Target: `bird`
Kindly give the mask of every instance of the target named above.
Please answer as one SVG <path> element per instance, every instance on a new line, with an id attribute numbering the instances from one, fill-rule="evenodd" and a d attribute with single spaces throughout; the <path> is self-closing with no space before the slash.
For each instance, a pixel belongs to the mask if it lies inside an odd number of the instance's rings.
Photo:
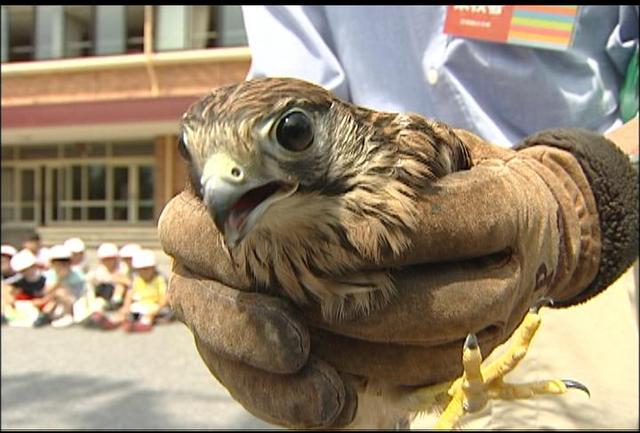
<path id="1" fill-rule="evenodd" d="M 387 304 L 396 292 L 390 270 L 360 270 L 382 263 L 385 257 L 399 255 L 411 247 L 411 240 L 418 228 L 418 201 L 437 179 L 456 171 L 470 169 L 471 161 L 468 150 L 447 125 L 412 113 L 389 113 L 372 110 L 343 101 L 322 87 L 295 78 L 260 78 L 218 88 L 191 105 L 183 116 L 178 147 L 187 162 L 191 189 L 203 202 L 223 237 L 227 248 L 238 268 L 247 275 L 258 290 L 277 289 L 298 305 L 317 302 L 325 319 L 331 321 L 360 317 Z"/>
<path id="2" fill-rule="evenodd" d="M 380 112 L 343 101 L 322 87 L 296 78 L 258 78 L 218 88 L 193 103 L 182 116 L 178 148 L 188 167 L 188 188 L 202 201 L 224 241 L 229 256 L 257 290 L 274 291 L 301 306 L 314 301 L 320 305 L 323 318 L 330 321 L 358 318 L 389 303 L 395 294 L 391 269 L 380 268 L 387 256 L 398 256 L 412 247 L 411 237 L 418 232 L 419 199 L 437 186 L 437 180 L 452 173 L 472 169 L 471 154 L 451 128 L 444 123 L 412 113 Z M 580 382 L 553 380 L 529 384 L 510 384 L 503 381 L 504 375 L 513 369 L 524 356 L 540 322 L 538 311 L 546 303 L 535 305 L 515 333 L 514 345 L 500 359 L 484 367 L 475 334 L 469 333 L 462 349 L 463 375 L 456 380 L 424 387 L 400 387 L 373 380 L 352 379 L 358 394 L 358 411 L 350 428 L 398 426 L 425 409 L 442 412 L 437 427 L 452 429 L 464 414 L 482 409 L 490 398 L 526 398 L 538 394 L 561 394 L 574 387 L 589 392 Z"/>

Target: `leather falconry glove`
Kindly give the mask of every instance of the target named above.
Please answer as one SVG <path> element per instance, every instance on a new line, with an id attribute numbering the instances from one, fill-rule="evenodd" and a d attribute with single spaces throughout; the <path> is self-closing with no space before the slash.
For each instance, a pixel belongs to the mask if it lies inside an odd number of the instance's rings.
<path id="1" fill-rule="evenodd" d="M 608 287 L 638 255 L 638 178 L 625 155 L 604 137 L 582 130 L 550 130 L 529 137 L 513 151 L 494 146 L 466 131 L 454 129 L 444 140 L 458 139 L 467 147 L 473 167 L 440 178 L 422 199 L 420 228 L 410 249 L 400 256 L 386 258 L 384 267 L 391 267 L 397 292 L 389 304 L 360 318 L 327 322 L 315 302 L 301 308 L 279 297 L 254 291 L 242 272 L 237 270 L 225 251 L 216 228 L 201 201 L 187 190 L 166 205 L 159 222 L 159 234 L 164 251 L 175 259 L 169 286 L 169 300 L 178 317 L 193 333 L 197 349 L 211 372 L 249 412 L 271 423 L 296 428 L 345 427 L 353 419 L 358 401 L 350 380 L 358 376 L 394 385 L 422 386 L 453 380 L 461 374 L 460 352 L 467 334 L 474 332 L 484 355 L 509 338 L 536 299 L 551 297 L 558 308 L 583 302 Z"/>

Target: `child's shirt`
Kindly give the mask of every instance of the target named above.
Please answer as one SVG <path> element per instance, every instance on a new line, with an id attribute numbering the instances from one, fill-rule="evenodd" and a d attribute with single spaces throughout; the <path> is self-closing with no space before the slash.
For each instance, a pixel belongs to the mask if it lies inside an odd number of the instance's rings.
<path id="1" fill-rule="evenodd" d="M 73 296 L 77 299 L 83 296 L 85 292 L 85 279 L 78 273 L 71 269 L 68 274 L 62 282 L 64 286 L 68 287 Z M 54 269 L 50 269 L 45 273 L 46 279 L 46 286 L 55 285 L 58 281 L 58 276 Z"/>
<path id="2" fill-rule="evenodd" d="M 28 299 L 35 298 L 43 296 L 46 279 L 43 274 L 38 274 L 36 278 L 32 280 L 27 279 L 24 275 L 18 273 L 12 277 L 4 281 L 4 283 L 10 285 L 15 288 L 18 289 L 23 296 Z"/>
<path id="3" fill-rule="evenodd" d="M 134 278 L 132 289 L 132 299 L 134 302 L 138 302 L 146 304 L 159 304 L 164 299 L 166 292 L 166 282 L 164 276 L 157 274 L 150 282 L 146 282 L 144 279 L 137 275 Z"/>
<path id="4" fill-rule="evenodd" d="M 107 283 L 114 284 L 119 281 L 126 280 L 127 278 L 127 270 L 126 266 L 123 266 L 123 263 L 119 263 L 115 271 L 110 271 L 104 264 L 99 263 L 94 270 L 87 275 L 87 280 L 93 285 L 103 284 Z"/>

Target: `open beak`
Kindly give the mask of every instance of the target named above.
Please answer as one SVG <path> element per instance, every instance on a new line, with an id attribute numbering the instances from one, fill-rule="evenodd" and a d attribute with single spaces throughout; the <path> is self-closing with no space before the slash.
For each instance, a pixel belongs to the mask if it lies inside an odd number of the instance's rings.
<path id="1" fill-rule="evenodd" d="M 256 176 L 251 176 L 245 169 L 225 155 L 218 154 L 208 160 L 205 166 L 201 180 L 203 201 L 218 229 L 223 235 L 227 244 L 232 248 L 239 244 L 269 207 L 278 201 L 293 194 L 296 190 L 298 185 L 283 181 Z"/>

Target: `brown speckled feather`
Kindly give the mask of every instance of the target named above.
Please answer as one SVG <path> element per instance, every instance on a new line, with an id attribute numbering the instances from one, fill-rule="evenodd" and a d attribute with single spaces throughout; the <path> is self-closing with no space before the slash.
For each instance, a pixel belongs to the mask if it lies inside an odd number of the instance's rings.
<path id="1" fill-rule="evenodd" d="M 470 168 L 471 162 L 466 149 L 449 127 L 414 114 L 383 113 L 365 109 L 342 101 L 318 86 L 296 79 L 268 78 L 249 81 L 216 90 L 193 105 L 182 118 L 194 190 L 200 191 L 199 181 L 205 162 L 214 153 L 223 152 L 246 166 L 280 172 L 299 183 L 296 193 L 272 205 L 242 242 L 230 251 L 234 260 L 253 280 L 257 288 L 278 287 L 297 303 L 319 301 L 326 318 L 335 320 L 362 314 L 387 302 L 395 291 L 388 271 L 358 272 L 365 264 L 378 263 L 385 254 L 397 254 L 410 247 L 412 234 L 417 230 L 416 199 L 427 191 L 435 179 L 455 171 Z M 272 133 L 264 128 L 292 107 L 298 107 L 310 115 L 314 126 L 314 140 L 310 149 L 294 156 L 267 151 L 273 144 Z"/>

